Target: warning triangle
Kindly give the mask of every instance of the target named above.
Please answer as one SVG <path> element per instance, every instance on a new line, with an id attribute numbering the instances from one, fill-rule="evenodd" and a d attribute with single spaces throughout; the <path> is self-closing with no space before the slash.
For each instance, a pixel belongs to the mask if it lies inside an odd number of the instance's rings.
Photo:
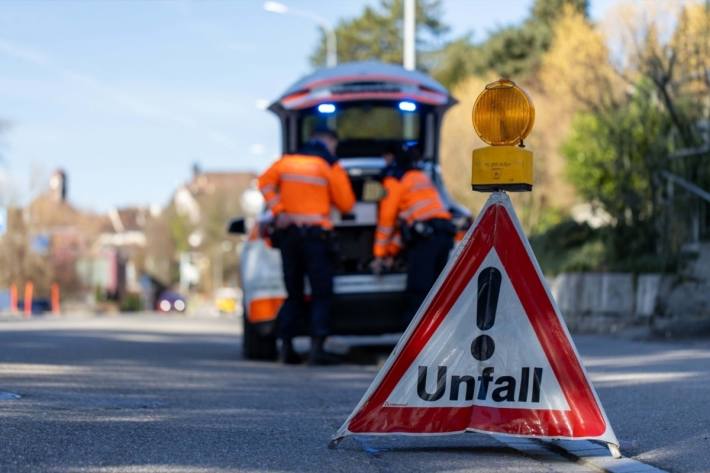
<path id="1" fill-rule="evenodd" d="M 457 248 L 456 253 L 440 276 L 387 361 L 356 408 L 336 434 L 336 439 L 355 434 L 440 434 L 473 431 L 542 438 L 597 439 L 614 445 L 618 442 L 593 387 L 589 381 L 570 336 L 506 194 L 498 191 L 492 194 L 476 221 Z"/>

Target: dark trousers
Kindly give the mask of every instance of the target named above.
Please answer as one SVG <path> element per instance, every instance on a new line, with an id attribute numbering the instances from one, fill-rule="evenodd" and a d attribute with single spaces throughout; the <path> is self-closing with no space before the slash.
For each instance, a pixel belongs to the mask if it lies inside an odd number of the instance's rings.
<path id="1" fill-rule="evenodd" d="M 446 264 L 453 245 L 453 235 L 449 232 L 435 231 L 429 236 L 414 236 L 407 244 L 407 275 L 406 288 L 408 304 L 404 322 L 409 323 L 413 317 Z"/>
<path id="2" fill-rule="evenodd" d="M 333 287 L 333 253 L 330 233 L 319 228 L 311 227 L 302 228 L 293 226 L 279 232 L 278 243 L 282 256 L 284 280 L 287 292 L 287 298 L 279 313 L 279 336 L 283 339 L 291 339 L 297 334 L 299 322 L 305 314 L 304 291 L 304 278 L 307 277 L 311 290 L 311 311 L 310 335 L 314 337 L 326 337 L 329 333 L 330 312 Z"/>

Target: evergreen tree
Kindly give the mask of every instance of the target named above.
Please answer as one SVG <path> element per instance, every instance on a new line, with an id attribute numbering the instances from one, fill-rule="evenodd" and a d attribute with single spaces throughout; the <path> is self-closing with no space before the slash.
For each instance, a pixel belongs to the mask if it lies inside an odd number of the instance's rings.
<path id="1" fill-rule="evenodd" d="M 453 40 L 440 47 L 439 42 L 449 28 L 443 23 L 442 0 L 417 0 L 417 35 L 418 67 L 431 73 L 446 86 L 451 87 L 470 74 L 483 75 L 491 71 L 502 77 L 514 77 L 527 76 L 538 67 L 541 56 L 549 47 L 552 41 L 554 24 L 566 9 L 588 16 L 589 0 L 535 0 L 528 17 L 522 25 L 505 27 L 493 32 L 487 40 L 480 44 L 473 44 L 471 32 Z M 380 0 L 380 4 L 375 8 L 367 6 L 359 17 L 341 21 L 336 28 L 338 61 L 343 62 L 369 60 L 378 60 L 391 63 L 401 63 L 403 54 L 402 45 L 403 31 L 403 0 Z M 326 53 L 325 35 L 323 35 L 311 59 L 313 65 L 319 67 L 325 65 Z"/>
<path id="2" fill-rule="evenodd" d="M 355 61 L 376 60 L 391 63 L 402 63 L 403 53 L 403 0 L 380 0 L 378 7 L 367 6 L 361 15 L 353 19 L 340 21 L 335 30 L 337 38 L 337 56 L 340 63 Z M 417 49 L 420 53 L 430 49 L 439 37 L 448 31 L 448 27 L 442 22 L 442 0 L 416 0 L 416 11 Z M 326 61 L 326 43 L 324 33 L 311 59 L 311 63 L 318 67 L 324 66 Z"/>
<path id="3" fill-rule="evenodd" d="M 555 24 L 565 11 L 579 13 L 588 19 L 589 0 L 535 0 L 529 16 L 521 25 L 504 27 L 493 32 L 486 41 L 477 45 L 470 42 L 468 34 L 449 43 L 442 49 L 435 60 L 437 64 L 432 70 L 436 78 L 448 86 L 452 86 L 470 74 L 482 75 L 491 71 L 502 77 L 517 78 L 528 76 L 537 70 L 542 56 L 549 48 L 552 42 Z"/>

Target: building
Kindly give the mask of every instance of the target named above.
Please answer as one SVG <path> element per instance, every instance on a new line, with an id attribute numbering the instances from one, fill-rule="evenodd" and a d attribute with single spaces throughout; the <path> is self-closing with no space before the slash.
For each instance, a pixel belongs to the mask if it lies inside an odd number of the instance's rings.
<path id="1" fill-rule="evenodd" d="M 235 249 L 226 232 L 226 225 L 230 219 L 243 214 L 241 206 L 242 195 L 253 183 L 257 175 L 250 172 L 221 172 L 217 171 L 203 172 L 198 166 L 194 166 L 191 180 L 178 188 L 173 195 L 172 204 L 175 220 L 184 225 L 186 241 L 178 242 L 180 267 L 179 266 L 180 285 L 183 291 L 194 289 L 211 292 L 222 286 L 226 280 L 236 285 L 237 271 L 237 257 Z"/>

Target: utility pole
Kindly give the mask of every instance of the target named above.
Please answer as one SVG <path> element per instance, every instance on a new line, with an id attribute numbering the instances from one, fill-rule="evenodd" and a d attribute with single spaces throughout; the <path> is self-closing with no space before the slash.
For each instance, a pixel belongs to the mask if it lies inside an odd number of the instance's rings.
<path id="1" fill-rule="evenodd" d="M 404 11 L 403 46 L 403 65 L 406 70 L 416 70 L 416 0 L 404 0 Z"/>

